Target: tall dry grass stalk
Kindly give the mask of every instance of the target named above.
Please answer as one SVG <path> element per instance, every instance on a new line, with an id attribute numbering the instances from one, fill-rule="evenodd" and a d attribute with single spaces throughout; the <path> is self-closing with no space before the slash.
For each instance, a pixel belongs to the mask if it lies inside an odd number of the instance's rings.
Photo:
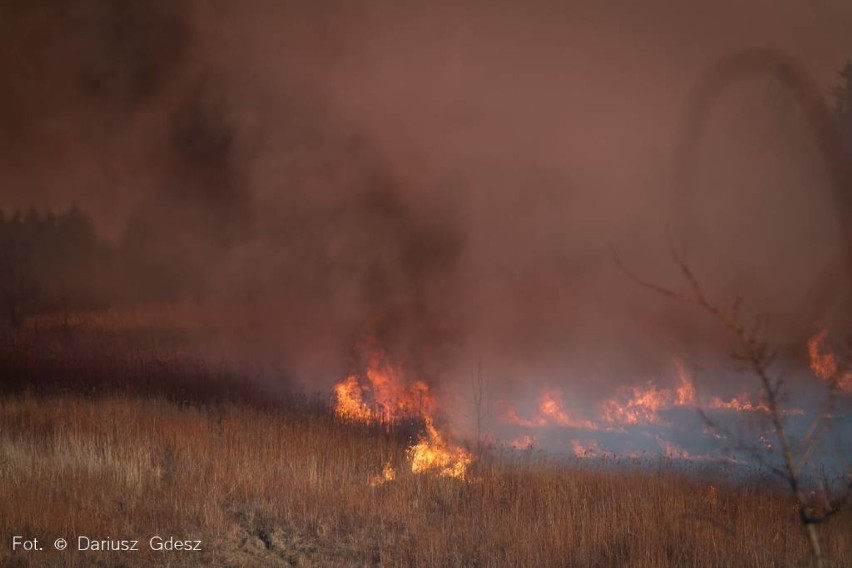
<path id="1" fill-rule="evenodd" d="M 573 464 L 531 452 L 486 454 L 468 482 L 405 473 L 406 436 L 393 430 L 339 424 L 328 412 L 262 410 L 230 403 L 190 405 L 121 396 L 92 400 L 76 395 L 46 397 L 8 396 L 0 401 L 0 505 L 0 565 L 131 565 L 166 564 L 174 566 L 355 565 L 426 566 L 772 566 L 798 563 L 808 555 L 808 546 L 796 524 L 796 507 L 782 490 L 756 484 L 713 481 L 667 466 L 633 469 Z M 12 553 L 9 544 L 12 535 L 36 536 L 48 544 L 61 535 L 73 543 L 78 535 L 146 540 L 155 534 L 203 540 L 204 552 L 118 552 L 112 553 L 70 552 Z M 846 512 L 822 534 L 829 564 L 852 566 L 852 516 Z M 389 461 L 401 472 L 393 482 L 373 487 L 368 481 Z"/>

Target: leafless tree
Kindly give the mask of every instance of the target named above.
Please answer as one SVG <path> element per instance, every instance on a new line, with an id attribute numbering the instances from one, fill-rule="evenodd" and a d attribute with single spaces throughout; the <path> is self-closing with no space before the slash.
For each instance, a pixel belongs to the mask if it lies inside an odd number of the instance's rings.
<path id="1" fill-rule="evenodd" d="M 644 280 L 627 269 L 616 255 L 615 259 L 619 268 L 639 285 L 669 299 L 697 307 L 722 326 L 734 339 L 734 350 L 731 355 L 736 361 L 744 363 L 757 380 L 766 405 L 772 433 L 776 437 L 777 445 L 746 441 L 702 411 L 701 415 L 707 425 L 730 440 L 738 450 L 745 450 L 783 480 L 795 502 L 799 521 L 807 536 L 813 556 L 814 565 L 821 568 L 825 565 L 825 557 L 816 527 L 838 513 L 849 501 L 852 494 L 852 464 L 844 464 L 846 470 L 843 487 L 839 489 L 829 487 L 827 483 L 810 492 L 804 471 L 831 427 L 838 398 L 841 394 L 841 381 L 848 380 L 852 350 L 847 347 L 845 354 L 838 358 L 828 373 L 821 377 L 827 382 L 827 394 L 801 440 L 797 443 L 791 438 L 785 421 L 783 375 L 776 370 L 776 354 L 766 340 L 766 318 L 757 314 L 749 324 L 744 323 L 739 299 L 728 309 L 721 308 L 710 300 L 683 255 L 672 244 L 671 255 L 686 285 L 686 291 L 678 291 Z M 767 454 L 777 460 L 765 460 Z"/>
<path id="2" fill-rule="evenodd" d="M 477 371 L 471 382 L 471 404 L 473 411 L 473 418 L 475 430 L 475 453 L 477 461 L 481 461 L 482 456 L 488 443 L 488 435 L 485 430 L 485 426 L 491 411 L 491 402 L 488 395 L 487 380 L 483 372 L 482 360 L 480 359 L 477 366 Z"/>

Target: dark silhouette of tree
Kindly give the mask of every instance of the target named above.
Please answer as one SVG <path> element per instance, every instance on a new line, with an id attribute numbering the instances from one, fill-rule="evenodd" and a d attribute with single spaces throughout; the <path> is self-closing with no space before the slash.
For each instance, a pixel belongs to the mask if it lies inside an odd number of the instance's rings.
<path id="1" fill-rule="evenodd" d="M 49 211 L 43 214 L 33 208 L 24 215 L 17 212 L 8 217 L 0 213 L 0 305 L 3 317 L 15 329 L 20 328 L 28 317 L 37 313 L 93 307 L 107 303 L 110 298 L 106 285 L 110 281 L 113 259 L 110 247 L 97 236 L 93 220 L 76 206 L 57 216 Z"/>
<path id="2" fill-rule="evenodd" d="M 11 217 L 0 216 L 0 272 L 2 280 L 0 284 L 0 300 L 2 304 L 3 317 L 16 329 L 20 328 L 27 314 L 32 310 L 37 290 L 37 285 L 31 260 L 27 252 L 28 223 L 22 220 L 19 212 L 15 212 Z"/>

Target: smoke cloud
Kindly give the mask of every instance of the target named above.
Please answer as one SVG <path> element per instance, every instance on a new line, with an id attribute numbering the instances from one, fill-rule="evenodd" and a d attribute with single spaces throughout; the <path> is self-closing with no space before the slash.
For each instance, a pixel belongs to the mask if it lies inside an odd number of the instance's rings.
<path id="1" fill-rule="evenodd" d="M 852 52 L 852 9 L 843 2 L 714 2 L 699 8 L 679 2 L 463 2 L 230 2 L 85 0 L 76 3 L 5 1 L 0 11 L 0 208 L 67 208 L 75 204 L 94 215 L 99 232 L 120 250 L 151 259 L 150 268 L 117 287 L 177 289 L 208 312 L 199 325 L 213 352 L 276 363 L 312 386 L 326 388 L 357 364 L 364 341 L 376 341 L 397 361 L 449 390 L 465 384 L 482 360 L 497 398 L 518 399 L 540 386 L 569 387 L 577 398 L 606 396 L 619 386 L 664 378 L 675 353 L 725 354 L 726 340 L 702 316 L 640 289 L 615 267 L 613 249 L 632 270 L 657 283 L 679 286 L 667 246 L 679 212 L 671 185 L 678 127 L 689 90 L 716 59 L 738 50 L 771 45 L 802 62 L 830 98 L 837 71 Z M 849 289 L 829 172 L 802 110 L 778 82 L 764 75 L 731 87 L 713 106 L 699 151 L 691 227 L 680 239 L 696 272 L 720 304 L 741 296 L 748 309 L 769 314 L 776 343 L 805 353 L 801 339 L 820 325 L 849 326 L 840 298 L 812 311 L 808 294 L 822 277 Z"/>

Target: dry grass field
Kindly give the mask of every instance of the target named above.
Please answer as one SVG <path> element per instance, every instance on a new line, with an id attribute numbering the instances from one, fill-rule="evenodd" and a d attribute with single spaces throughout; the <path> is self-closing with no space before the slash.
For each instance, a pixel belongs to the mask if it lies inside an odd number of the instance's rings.
<path id="1" fill-rule="evenodd" d="M 412 473 L 405 466 L 406 448 L 418 431 L 416 423 L 392 428 L 341 423 L 326 401 L 295 394 L 272 401 L 228 388 L 213 388 L 227 378 L 197 363 L 181 367 L 174 359 L 119 356 L 120 349 L 102 349 L 98 366 L 81 339 L 73 349 L 62 348 L 59 339 L 37 349 L 5 343 L 2 358 L 5 388 L 0 403 L 0 564 L 7 566 L 543 566 L 767 566 L 808 565 L 808 545 L 795 516 L 795 506 L 783 491 L 761 482 L 726 479 L 666 462 L 631 466 L 611 461 L 560 460 L 536 451 L 489 450 L 464 480 Z M 820 528 L 831 566 L 852 566 L 852 514 L 847 510 Z M 140 541 L 138 551 L 108 552 L 74 551 L 80 538 Z M 202 551 L 154 551 L 149 548 L 150 537 L 201 540 Z M 11 551 L 14 535 L 39 538 L 42 552 Z M 385 483 L 371 482 L 388 462 L 396 467 L 397 478 Z M 56 552 L 52 544 L 59 536 L 69 540 L 70 550 Z M 127 386 L 145 375 L 147 393 Z M 68 389 L 45 378 L 61 372 Z"/>
<path id="2" fill-rule="evenodd" d="M 173 565 L 261 566 L 265 565 L 534 566 L 769 566 L 801 563 L 808 550 L 785 494 L 758 486 L 709 481 L 665 466 L 628 469 L 555 462 L 540 454 L 494 455 L 473 471 L 468 481 L 402 473 L 392 482 L 372 486 L 370 480 L 388 460 L 398 463 L 404 459 L 405 437 L 399 432 L 337 424 L 328 413 L 259 410 L 237 404 L 183 405 L 153 399 L 107 398 L 95 401 L 71 395 L 52 398 L 11 396 L 0 403 L 0 532 L 7 543 L 0 554 L 3 565 Z M 12 553 L 8 544 L 13 534 L 36 536 L 48 544 L 61 535 L 74 544 L 78 536 L 142 540 L 139 552 L 67 552 Z M 852 515 L 845 514 L 822 531 L 834 566 L 852 565 Z M 148 551 L 146 541 L 153 535 L 202 540 L 203 551 L 165 552 Z"/>

